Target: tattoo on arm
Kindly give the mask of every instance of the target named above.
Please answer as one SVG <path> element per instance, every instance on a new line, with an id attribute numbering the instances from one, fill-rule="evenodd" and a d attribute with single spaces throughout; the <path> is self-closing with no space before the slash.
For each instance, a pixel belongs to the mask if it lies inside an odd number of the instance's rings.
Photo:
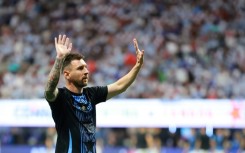
<path id="1" fill-rule="evenodd" d="M 58 84 L 60 76 L 60 73 L 62 62 L 64 60 L 60 59 L 56 59 L 54 64 L 49 75 L 47 83 L 45 88 L 45 92 L 51 94 L 52 92 L 53 94 Z"/>

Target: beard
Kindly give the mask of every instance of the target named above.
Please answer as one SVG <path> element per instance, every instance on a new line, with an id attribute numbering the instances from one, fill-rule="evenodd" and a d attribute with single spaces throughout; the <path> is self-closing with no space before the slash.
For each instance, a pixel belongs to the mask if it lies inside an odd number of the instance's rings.
<path id="1" fill-rule="evenodd" d="M 82 88 L 88 85 L 88 82 L 84 82 L 83 80 L 85 79 L 81 80 L 78 80 L 74 81 L 74 85 L 77 87 Z"/>

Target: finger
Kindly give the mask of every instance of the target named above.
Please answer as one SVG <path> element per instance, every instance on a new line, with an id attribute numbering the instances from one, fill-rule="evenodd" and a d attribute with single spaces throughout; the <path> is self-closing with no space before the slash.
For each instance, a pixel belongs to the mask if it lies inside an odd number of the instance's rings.
<path id="1" fill-rule="evenodd" d="M 137 41 L 134 37 L 134 41 L 133 39 L 134 43 L 134 45 L 136 52 L 136 54 L 139 50 Z"/>
<path id="2" fill-rule="evenodd" d="M 144 50 L 141 50 L 140 53 L 140 61 L 143 61 L 144 57 Z"/>
<path id="3" fill-rule="evenodd" d="M 137 40 L 134 38 L 133 40 L 135 49 L 138 49 Z"/>
<path id="4" fill-rule="evenodd" d="M 59 35 L 58 42 L 56 43 L 61 43 L 62 41 L 61 42 L 62 37 L 63 36 Z"/>
<path id="5" fill-rule="evenodd" d="M 72 43 L 69 43 L 68 50 L 71 51 L 72 47 Z"/>
<path id="6" fill-rule="evenodd" d="M 55 36 L 55 45 L 57 45 L 57 38 Z"/>
<path id="7" fill-rule="evenodd" d="M 62 38 L 61 43 L 64 44 L 65 44 L 66 36 L 67 35 L 63 35 Z"/>
<path id="8" fill-rule="evenodd" d="M 144 56 L 144 50 L 141 51 L 142 56 Z"/>
<path id="9" fill-rule="evenodd" d="M 68 46 L 69 44 L 69 38 L 66 38 L 65 42 L 65 46 L 70 47 Z"/>

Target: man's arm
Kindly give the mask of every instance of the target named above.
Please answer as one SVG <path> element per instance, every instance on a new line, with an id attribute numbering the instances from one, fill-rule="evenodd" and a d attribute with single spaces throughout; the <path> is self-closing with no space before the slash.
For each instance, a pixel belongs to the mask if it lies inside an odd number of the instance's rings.
<path id="1" fill-rule="evenodd" d="M 137 57 L 137 61 L 135 65 L 130 71 L 130 72 L 121 78 L 117 81 L 107 86 L 108 87 L 108 91 L 107 100 L 125 91 L 134 81 L 143 64 L 144 50 L 140 51 L 138 47 L 138 44 L 136 39 L 134 39 L 134 45 L 136 52 Z"/>
<path id="2" fill-rule="evenodd" d="M 49 101 L 53 101 L 55 100 L 58 93 L 57 85 L 58 85 L 59 80 L 60 76 L 60 72 L 61 68 L 62 60 L 61 58 L 56 58 L 55 62 L 48 77 L 48 79 L 47 83 L 45 87 L 45 98 Z"/>
<path id="3" fill-rule="evenodd" d="M 64 34 L 63 36 L 59 35 L 58 40 L 55 36 L 55 46 L 57 54 L 55 62 L 52 68 L 48 77 L 48 79 L 47 83 L 45 87 L 45 98 L 50 102 L 55 100 L 58 94 L 58 91 L 57 86 L 59 81 L 62 65 L 63 59 L 65 55 L 71 51 L 72 47 L 72 43 L 69 42 L 69 38 L 67 38 Z"/>

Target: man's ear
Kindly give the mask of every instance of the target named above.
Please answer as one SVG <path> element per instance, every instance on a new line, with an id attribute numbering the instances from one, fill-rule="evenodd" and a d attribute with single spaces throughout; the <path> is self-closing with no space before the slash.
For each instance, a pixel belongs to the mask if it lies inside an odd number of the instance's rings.
<path id="1" fill-rule="evenodd" d="M 64 78 L 68 80 L 70 77 L 70 72 L 66 70 L 63 71 L 64 77 Z"/>

